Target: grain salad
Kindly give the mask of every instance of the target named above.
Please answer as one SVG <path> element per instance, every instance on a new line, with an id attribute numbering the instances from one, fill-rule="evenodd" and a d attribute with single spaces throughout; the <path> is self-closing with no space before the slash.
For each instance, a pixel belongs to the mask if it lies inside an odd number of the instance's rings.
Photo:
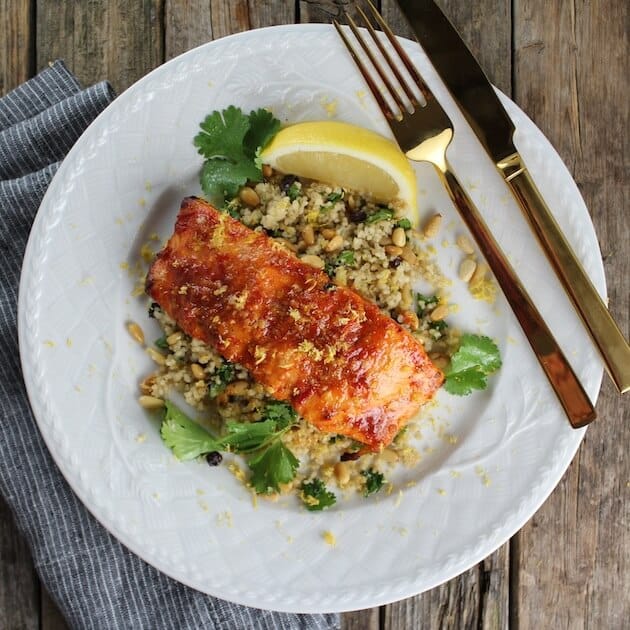
<path id="1" fill-rule="evenodd" d="M 233 198 L 226 200 L 223 210 L 253 230 L 265 233 L 309 265 L 325 271 L 333 284 L 349 287 L 377 305 L 382 311 L 409 331 L 422 344 L 437 367 L 445 367 L 458 345 L 459 334 L 445 322 L 451 308 L 442 296 L 449 284 L 423 246 L 424 235 L 415 231 L 397 203 L 376 203 L 366 196 L 342 188 L 275 173 L 270 167 L 263 167 L 263 182 L 242 187 Z M 243 366 L 225 361 L 212 347 L 185 334 L 155 302 L 149 305 L 149 316 L 159 324 L 163 335 L 146 349 L 155 363 L 155 370 L 140 382 L 140 404 L 149 409 L 159 408 L 177 392 L 196 413 L 213 435 L 222 435 L 229 423 L 252 423 L 267 419 L 282 403 L 273 400 Z M 366 452 L 362 445 L 346 437 L 323 432 L 296 416 L 290 427 L 282 432 L 281 441 L 300 462 L 292 481 L 278 485 L 280 492 L 262 493 L 273 500 L 281 493 L 297 493 L 308 509 L 320 509 L 332 504 L 335 490 L 343 495 L 376 493 L 386 484 L 389 468 L 399 464 L 412 467 L 420 457 L 411 444 L 415 429 L 413 424 L 407 425 L 387 448 L 379 453 Z M 232 454 L 226 456 L 228 468 L 247 486 L 251 477 Z M 141 344 L 145 337 L 136 325 L 131 325 L 128 332 Z M 209 465 L 218 465 L 224 457 L 213 450 L 207 456 Z M 417 282 L 423 283 L 422 292 L 418 291 Z"/>

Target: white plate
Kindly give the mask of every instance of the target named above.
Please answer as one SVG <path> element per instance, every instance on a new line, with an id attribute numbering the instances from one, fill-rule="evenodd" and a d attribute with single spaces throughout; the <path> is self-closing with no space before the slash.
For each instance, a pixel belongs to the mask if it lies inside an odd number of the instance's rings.
<path id="1" fill-rule="evenodd" d="M 69 484 L 101 523 L 140 557 L 181 582 L 218 597 L 258 607 L 298 612 L 337 611 L 370 607 L 415 594 L 450 579 L 491 553 L 524 524 L 558 483 L 585 433 L 571 429 L 502 296 L 494 306 L 472 301 L 455 274 L 462 255 L 452 243 L 463 227 L 429 166 L 417 166 L 422 210 L 443 212 L 445 225 L 436 243 L 442 268 L 453 278 L 452 300 L 461 306 L 452 322 L 466 330 L 492 335 L 501 347 L 504 366 L 486 391 L 460 400 L 440 392 L 439 405 L 423 423 L 422 460 L 417 468 L 394 474 L 392 494 L 341 501 L 331 512 L 308 513 L 291 497 L 272 504 L 261 499 L 255 510 L 249 496 L 225 468 L 211 469 L 203 463 L 177 463 L 160 441 L 157 422 L 136 405 L 137 381 L 151 369 L 150 361 L 124 329 L 125 320 L 141 321 L 150 340 L 157 335 L 154 322 L 146 318 L 145 299 L 130 297 L 134 282 L 120 264 L 134 259 L 149 233 L 169 234 L 181 197 L 199 192 L 197 178 L 201 160 L 191 143 L 199 123 L 208 112 L 236 103 L 246 111 L 267 105 L 284 121 L 336 118 L 390 133 L 332 28 L 322 25 L 276 27 L 243 33 L 199 47 L 153 71 L 118 98 L 89 128 L 68 155 L 45 196 L 29 240 L 20 288 L 19 331 L 23 368 L 31 403 L 45 441 Z M 402 41 L 453 119 L 457 129 L 451 155 L 453 164 L 507 252 L 591 396 L 595 400 L 603 373 L 600 363 L 504 185 L 465 125 L 416 43 Z M 542 191 L 601 294 L 605 291 L 603 269 L 595 234 L 578 190 L 558 156 L 537 128 L 507 97 L 501 97 L 517 127 L 516 142 Z M 324 530 L 337 537 L 334 549 L 323 541 Z"/>

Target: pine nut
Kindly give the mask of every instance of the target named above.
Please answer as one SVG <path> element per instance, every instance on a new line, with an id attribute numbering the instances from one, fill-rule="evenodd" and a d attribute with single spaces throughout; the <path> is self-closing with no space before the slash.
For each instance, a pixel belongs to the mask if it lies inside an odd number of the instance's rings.
<path id="1" fill-rule="evenodd" d="M 392 244 L 392 241 L 390 237 L 388 236 L 383 236 L 379 241 L 379 245 L 383 246 Z"/>
<path id="2" fill-rule="evenodd" d="M 384 248 L 385 253 L 389 256 L 391 257 L 395 257 L 400 256 L 403 250 L 402 247 L 395 245 L 386 245 Z"/>
<path id="3" fill-rule="evenodd" d="M 431 311 L 430 316 L 431 321 L 438 321 L 443 320 L 449 313 L 449 309 L 447 305 L 441 304 Z"/>
<path id="4" fill-rule="evenodd" d="M 311 246 L 315 243 L 315 239 L 314 230 L 312 225 L 306 225 L 302 230 L 301 234 L 303 239 L 307 246 Z"/>
<path id="5" fill-rule="evenodd" d="M 402 309 L 405 310 L 411 306 L 412 302 L 412 293 L 410 285 L 408 283 L 402 287 L 401 294 L 401 300 L 400 304 Z"/>
<path id="6" fill-rule="evenodd" d="M 166 357 L 162 354 L 153 348 L 150 347 L 146 349 L 147 353 L 154 362 L 159 365 L 163 366 L 166 362 Z"/>
<path id="7" fill-rule="evenodd" d="M 329 240 L 336 236 L 336 230 L 335 230 L 331 228 L 324 228 L 321 230 L 321 234 L 328 240 Z"/>
<path id="8" fill-rule="evenodd" d="M 127 325 L 127 329 L 129 333 L 134 340 L 141 345 L 144 345 L 145 339 L 144 333 L 141 328 L 137 323 L 133 322 L 129 322 Z"/>
<path id="9" fill-rule="evenodd" d="M 183 335 L 181 331 L 178 331 L 173 333 L 166 338 L 166 341 L 169 346 L 171 346 L 175 344 L 182 339 Z"/>
<path id="10" fill-rule="evenodd" d="M 335 283 L 341 286 L 347 286 L 347 271 L 345 267 L 341 266 L 336 269 L 335 274 Z"/>
<path id="11" fill-rule="evenodd" d="M 164 406 L 164 402 L 162 399 L 158 398 L 148 395 L 141 395 L 138 400 L 139 404 L 144 408 L 150 410 L 160 409 Z"/>
<path id="12" fill-rule="evenodd" d="M 393 230 L 392 236 L 392 240 L 395 245 L 401 248 L 405 246 L 407 241 L 405 232 L 403 228 L 398 227 Z"/>
<path id="13" fill-rule="evenodd" d="M 384 449 L 380 455 L 381 459 L 386 462 L 392 464 L 396 463 L 399 459 L 398 453 L 391 449 Z"/>
<path id="14" fill-rule="evenodd" d="M 318 255 L 311 255 L 310 254 L 302 256 L 301 261 L 317 269 L 322 269 L 326 266 L 324 262 Z"/>
<path id="15" fill-rule="evenodd" d="M 140 384 L 140 391 L 144 394 L 150 395 L 152 391 L 152 388 L 155 382 L 156 374 L 151 374 L 144 379 Z"/>
<path id="16" fill-rule="evenodd" d="M 262 164 L 262 171 L 263 177 L 267 179 L 273 176 L 273 169 L 270 165 L 266 164 Z"/>
<path id="17" fill-rule="evenodd" d="M 325 247 L 325 252 L 333 252 L 338 250 L 342 248 L 344 241 L 342 236 L 336 235 L 329 241 Z"/>
<path id="18" fill-rule="evenodd" d="M 337 480 L 340 486 L 344 486 L 349 482 L 350 478 L 350 472 L 348 466 L 343 462 L 337 462 L 334 467 L 334 473 Z"/>
<path id="19" fill-rule="evenodd" d="M 402 322 L 408 326 L 413 330 L 417 330 L 419 327 L 419 321 L 418 317 L 416 313 L 410 310 L 406 310 L 401 313 Z"/>
<path id="20" fill-rule="evenodd" d="M 467 257 L 461 264 L 459 270 L 459 278 L 465 282 L 469 282 L 473 276 L 474 273 L 477 267 L 477 263 L 473 260 Z"/>
<path id="21" fill-rule="evenodd" d="M 278 238 L 277 241 L 279 242 L 288 249 L 294 253 L 298 251 L 298 247 L 294 244 L 289 241 L 289 240 L 282 238 Z"/>
<path id="22" fill-rule="evenodd" d="M 442 219 L 442 214 L 436 214 L 428 219 L 423 228 L 423 236 L 426 238 L 432 238 L 436 236 L 439 231 L 441 225 Z"/>
<path id="23" fill-rule="evenodd" d="M 457 246 L 465 253 L 471 255 L 475 252 L 474 248 L 469 238 L 465 234 L 461 234 L 457 237 L 456 242 Z"/>
<path id="24" fill-rule="evenodd" d="M 401 258 L 411 265 L 415 265 L 417 261 L 416 256 L 409 245 L 406 245 L 402 250 L 401 255 L 400 253 Z"/>
<path id="25" fill-rule="evenodd" d="M 255 190 L 250 187 L 245 186 L 241 189 L 239 193 L 239 197 L 242 202 L 248 206 L 252 208 L 257 207 L 260 203 L 260 199 L 258 195 Z"/>
<path id="26" fill-rule="evenodd" d="M 483 281 L 486 275 L 487 267 L 485 264 L 478 264 L 470 280 L 469 281 L 469 285 L 473 286 Z"/>
<path id="27" fill-rule="evenodd" d="M 205 376 L 205 374 L 204 370 L 199 364 L 193 363 L 190 367 L 194 378 L 197 380 L 204 380 Z"/>

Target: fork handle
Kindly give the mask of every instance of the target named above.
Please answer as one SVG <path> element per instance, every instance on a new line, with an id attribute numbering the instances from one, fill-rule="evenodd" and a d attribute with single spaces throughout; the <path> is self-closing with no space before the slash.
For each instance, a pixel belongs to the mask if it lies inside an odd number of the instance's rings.
<path id="1" fill-rule="evenodd" d="M 510 167 L 519 167 L 510 175 L 506 168 L 502 173 L 534 231 L 537 238 L 599 351 L 609 374 L 619 391 L 623 393 L 630 391 L 630 347 L 574 253 L 517 153 L 518 164 L 511 163 Z"/>
<path id="2" fill-rule="evenodd" d="M 591 402 L 558 344 L 488 228 L 476 207 L 446 162 L 444 169 L 438 167 L 437 170 L 449 194 L 494 274 L 525 334 L 539 362 L 567 415 L 572 427 L 577 428 L 585 426 L 597 417 Z"/>

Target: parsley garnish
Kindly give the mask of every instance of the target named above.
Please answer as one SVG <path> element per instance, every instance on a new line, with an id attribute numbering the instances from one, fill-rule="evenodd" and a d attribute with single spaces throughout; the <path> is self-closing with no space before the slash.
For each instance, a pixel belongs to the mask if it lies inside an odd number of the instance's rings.
<path id="1" fill-rule="evenodd" d="M 405 218 L 404 218 L 402 219 L 401 219 L 397 222 L 395 227 L 399 227 L 405 230 L 408 230 L 412 228 L 412 225 L 409 219 Z"/>
<path id="2" fill-rule="evenodd" d="M 235 369 L 234 365 L 226 360 L 217 370 L 215 375 L 213 377 L 213 382 L 209 385 L 208 394 L 209 398 L 214 398 L 220 394 L 233 379 L 235 374 Z"/>
<path id="3" fill-rule="evenodd" d="M 287 195 L 291 201 L 295 201 L 301 194 L 301 185 L 297 182 L 293 182 L 287 190 Z"/>
<path id="4" fill-rule="evenodd" d="M 457 352 L 452 356 L 450 365 L 446 371 L 445 390 L 450 393 L 461 396 L 470 394 L 474 390 L 484 390 L 487 386 L 487 376 L 499 369 L 502 364 L 498 347 L 489 337 L 471 334 L 464 334 L 461 339 L 460 346 Z"/>
<path id="5" fill-rule="evenodd" d="M 316 478 L 309 482 L 303 482 L 301 488 L 301 498 L 307 510 L 312 511 L 320 511 L 335 504 L 337 499 L 333 492 L 328 491 L 324 483 L 320 479 Z"/>
<path id="6" fill-rule="evenodd" d="M 328 195 L 326 200 L 331 203 L 335 203 L 343 199 L 344 195 L 343 190 L 341 193 L 333 192 Z"/>
<path id="7" fill-rule="evenodd" d="M 199 153 L 205 158 L 201 173 L 200 182 L 204 193 L 209 199 L 222 205 L 225 198 L 235 196 L 239 188 L 248 181 L 256 182 L 263 181 L 259 153 L 279 130 L 280 122 L 269 112 L 262 108 L 245 115 L 240 108 L 230 106 L 221 112 L 215 111 L 204 119 L 200 126 L 202 131 L 193 139 Z"/>
<path id="8" fill-rule="evenodd" d="M 435 295 L 431 296 L 427 296 L 422 294 L 416 294 L 417 313 L 421 318 L 425 315 L 431 310 L 433 310 L 428 307 L 436 307 L 439 302 L 439 298 Z"/>
<path id="9" fill-rule="evenodd" d="M 169 346 L 166 340 L 166 338 L 164 335 L 159 338 L 155 340 L 154 345 L 159 348 L 163 350 L 168 350 Z"/>
<path id="10" fill-rule="evenodd" d="M 391 220 L 394 215 L 394 211 L 389 208 L 385 207 L 380 207 L 378 210 L 371 214 L 366 218 L 365 223 L 369 224 L 379 222 L 385 220 Z"/>
<path id="11" fill-rule="evenodd" d="M 326 262 L 324 270 L 330 277 L 334 276 L 336 268 L 343 265 L 348 266 L 355 264 L 355 256 L 354 251 L 350 250 L 344 250 L 336 257 L 331 261 Z"/>
<path id="12" fill-rule="evenodd" d="M 379 491 L 385 483 L 384 475 L 370 467 L 369 469 L 362 471 L 361 473 L 365 478 L 364 496 L 366 497 Z"/>
<path id="13" fill-rule="evenodd" d="M 166 401 L 166 412 L 160 431 L 163 440 L 179 460 L 190 460 L 209 453 L 222 451 L 249 455 L 248 464 L 252 472 L 250 483 L 257 493 L 266 494 L 280 490 L 280 484 L 289 483 L 295 476 L 299 461 L 283 443 L 281 437 L 297 420 L 297 414 L 284 402 L 277 401 L 269 402 L 263 413 L 264 420 L 250 423 L 228 422 L 226 427 L 227 433 L 222 437 L 215 437 L 185 414 L 170 401 Z"/>

